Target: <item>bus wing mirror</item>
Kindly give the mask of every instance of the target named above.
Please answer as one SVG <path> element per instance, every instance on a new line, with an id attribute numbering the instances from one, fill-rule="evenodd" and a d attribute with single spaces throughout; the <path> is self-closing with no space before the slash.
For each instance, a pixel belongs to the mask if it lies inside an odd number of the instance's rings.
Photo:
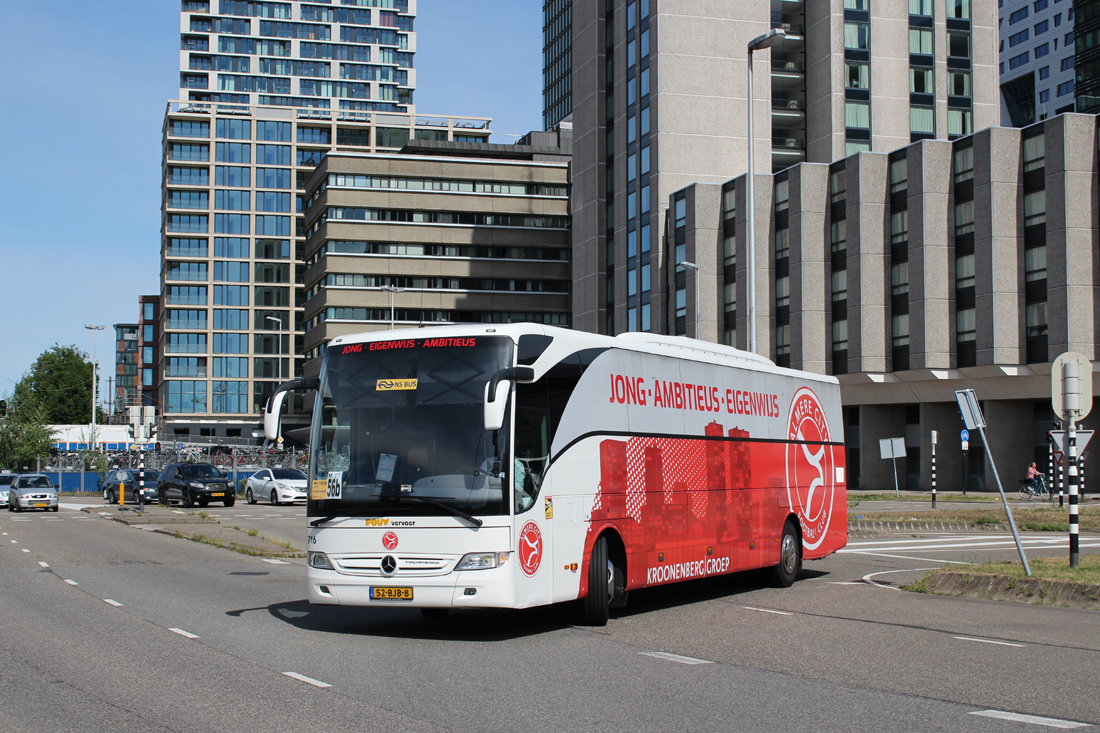
<path id="1" fill-rule="evenodd" d="M 492 376 L 486 385 L 484 403 L 484 427 L 486 431 L 495 431 L 502 428 L 507 405 L 508 396 L 513 382 L 520 381 L 533 381 L 535 375 L 532 367 L 517 367 L 501 369 Z"/>
<path id="2" fill-rule="evenodd" d="M 265 407 L 263 416 L 264 428 L 264 436 L 269 440 L 276 440 L 279 436 L 280 416 L 283 405 L 290 391 L 295 390 L 304 390 L 318 389 L 320 380 L 316 378 L 305 378 L 287 381 L 281 384 L 272 392 Z"/>
<path id="3" fill-rule="evenodd" d="M 485 389 L 484 418 L 484 430 L 491 432 L 500 430 L 503 426 L 508 397 L 511 387 L 511 382 L 507 380 L 501 380 L 496 383 L 495 393 L 491 392 L 493 384 L 487 383 Z"/>

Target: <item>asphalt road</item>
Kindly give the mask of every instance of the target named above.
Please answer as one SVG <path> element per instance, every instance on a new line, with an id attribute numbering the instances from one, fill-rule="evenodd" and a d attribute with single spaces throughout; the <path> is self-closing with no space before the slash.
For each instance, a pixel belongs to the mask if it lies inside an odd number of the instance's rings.
<path id="1" fill-rule="evenodd" d="M 753 574 L 691 582 L 632 594 L 630 605 L 601 630 L 573 626 L 570 608 L 453 613 L 444 621 L 424 619 L 415 609 L 374 610 L 309 606 L 304 600 L 303 561 L 270 562 L 125 526 L 69 508 L 67 501 L 58 514 L 0 515 L 0 728 L 4 731 L 144 731 L 537 730 L 1026 731 L 1044 726 L 989 715 L 1022 715 L 1100 725 L 1100 698 L 1093 693 L 1100 657 L 1098 612 L 913 594 L 895 588 L 943 562 L 1015 557 L 1010 536 L 989 533 L 900 535 L 854 538 L 844 552 L 808 565 L 792 589 L 763 588 Z M 300 542 L 305 528 L 304 508 L 239 505 L 211 513 Z M 1064 535 L 1026 535 L 1029 556 L 1065 553 Z M 1084 537 L 1083 552 L 1100 552 L 1100 539 Z"/>

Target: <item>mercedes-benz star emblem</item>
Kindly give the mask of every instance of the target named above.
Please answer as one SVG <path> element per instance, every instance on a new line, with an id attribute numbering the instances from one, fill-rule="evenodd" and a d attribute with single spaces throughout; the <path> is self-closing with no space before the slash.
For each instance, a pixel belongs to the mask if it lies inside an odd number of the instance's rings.
<path id="1" fill-rule="evenodd" d="M 391 555 L 387 555 L 383 557 L 381 564 L 381 571 L 384 575 L 391 576 L 396 572 L 397 566 L 397 561 L 395 557 Z"/>

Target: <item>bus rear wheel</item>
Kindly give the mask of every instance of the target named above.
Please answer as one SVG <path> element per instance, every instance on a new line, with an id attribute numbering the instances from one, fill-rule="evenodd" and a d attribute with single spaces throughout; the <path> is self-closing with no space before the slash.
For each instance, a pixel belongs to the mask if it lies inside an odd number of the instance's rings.
<path id="1" fill-rule="evenodd" d="M 599 537 L 593 547 L 588 574 L 588 592 L 582 603 L 582 621 L 585 626 L 605 626 L 609 617 L 609 610 L 615 589 L 615 569 L 609 557 L 607 537 Z"/>
<path id="2" fill-rule="evenodd" d="M 779 587 L 788 587 L 792 585 L 801 568 L 802 562 L 801 544 L 796 527 L 793 522 L 787 520 L 784 526 L 780 544 L 780 563 L 773 568 L 773 583 Z"/>

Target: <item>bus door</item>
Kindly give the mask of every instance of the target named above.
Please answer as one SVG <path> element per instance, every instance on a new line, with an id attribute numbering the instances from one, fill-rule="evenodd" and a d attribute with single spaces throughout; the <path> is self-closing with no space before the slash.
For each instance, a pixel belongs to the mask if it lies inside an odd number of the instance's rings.
<path id="1" fill-rule="evenodd" d="M 513 496 L 515 550 L 516 606 L 521 607 L 553 603 L 553 559 L 552 500 L 544 481 L 548 470 L 551 425 L 545 383 L 541 381 L 526 385 L 517 385 L 513 458 L 510 472 Z"/>

